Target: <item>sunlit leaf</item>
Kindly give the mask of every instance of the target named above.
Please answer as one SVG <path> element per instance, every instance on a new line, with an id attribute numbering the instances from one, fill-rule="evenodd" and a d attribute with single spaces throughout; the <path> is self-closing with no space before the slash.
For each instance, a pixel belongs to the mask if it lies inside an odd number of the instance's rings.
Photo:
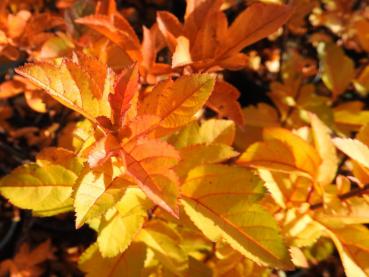
<path id="1" fill-rule="evenodd" d="M 189 174 L 182 189 L 184 198 L 182 202 L 186 212 L 194 222 L 199 229 L 210 239 L 214 241 L 223 238 L 234 248 L 247 257 L 259 263 L 282 268 L 290 268 L 291 264 L 288 252 L 281 239 L 277 224 L 269 214 L 255 202 L 263 196 L 263 188 L 260 179 L 251 172 L 242 168 L 216 165 L 209 166 L 201 166 L 192 170 Z"/>

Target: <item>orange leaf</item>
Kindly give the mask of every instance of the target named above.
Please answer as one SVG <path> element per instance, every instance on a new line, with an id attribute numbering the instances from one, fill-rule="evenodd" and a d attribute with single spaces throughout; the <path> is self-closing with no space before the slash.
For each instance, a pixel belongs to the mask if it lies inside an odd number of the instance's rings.
<path id="1" fill-rule="evenodd" d="M 239 125 L 244 125 L 244 119 L 241 107 L 237 100 L 240 96 L 240 92 L 235 87 L 230 84 L 226 82 L 221 81 L 217 81 L 215 85 L 214 90 L 207 103 L 207 106 L 218 113 L 220 117 L 226 117 L 235 121 Z"/>
<path id="2" fill-rule="evenodd" d="M 9 259 L 1 262 L 0 265 L 0 276 L 7 276 L 8 271 L 12 276 L 39 276 L 43 274 L 43 269 L 39 267 L 39 265 L 49 259 L 54 258 L 52 252 L 52 246 L 49 240 L 48 240 L 40 244 L 31 251 L 28 244 L 22 244 L 19 250 L 13 259 Z"/>
<path id="3" fill-rule="evenodd" d="M 132 58 L 140 59 L 139 51 L 140 47 L 139 41 L 133 29 L 130 25 L 125 18 L 117 14 L 110 17 L 103 15 L 93 15 L 77 19 L 76 22 L 87 26 L 99 33 L 118 45 L 129 53 Z"/>
<path id="4" fill-rule="evenodd" d="M 161 11 L 157 13 L 157 23 L 159 28 L 167 42 L 170 49 L 173 53 L 176 46 L 176 38 L 181 35 L 183 34 L 183 27 L 182 25 L 176 17 L 172 14 L 168 12 L 162 11 Z"/>
<path id="5" fill-rule="evenodd" d="M 247 46 L 273 33 L 287 21 L 293 12 L 290 7 L 284 5 L 268 4 L 257 2 L 251 6 L 239 15 L 228 30 L 226 37 L 227 39 L 221 49 L 219 54 L 228 56 L 238 52 Z"/>
<path id="6" fill-rule="evenodd" d="M 149 140 L 141 139 L 135 143 L 123 146 L 122 155 L 126 163 L 127 173 L 133 177 L 137 181 L 138 185 L 152 201 L 174 216 L 178 218 L 178 206 L 177 202 L 178 190 L 178 181 L 176 175 L 171 169 L 179 160 L 179 155 L 175 148 L 165 142 L 157 140 Z"/>

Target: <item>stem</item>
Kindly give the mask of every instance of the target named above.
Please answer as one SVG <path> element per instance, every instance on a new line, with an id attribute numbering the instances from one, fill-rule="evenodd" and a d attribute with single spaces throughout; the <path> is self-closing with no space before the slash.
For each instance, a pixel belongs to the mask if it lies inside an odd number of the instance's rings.
<path id="1" fill-rule="evenodd" d="M 297 89 L 296 94 L 294 98 L 295 100 L 295 104 L 294 106 L 290 106 L 286 114 L 285 118 L 283 118 L 281 122 L 281 126 L 284 127 L 287 125 L 288 121 L 297 107 L 296 106 L 298 102 L 301 95 L 301 91 L 303 86 L 302 80 L 300 80 L 300 83 Z"/>
<path id="2" fill-rule="evenodd" d="M 338 194 L 338 198 L 341 200 L 345 200 L 348 199 L 352 197 L 361 195 L 367 192 L 369 192 L 369 184 L 367 184 L 362 188 L 355 189 L 343 194 L 339 195 Z M 323 202 L 318 202 L 320 203 L 312 204 L 310 207 L 311 210 L 313 210 L 321 208 L 325 205 L 324 204 Z"/>

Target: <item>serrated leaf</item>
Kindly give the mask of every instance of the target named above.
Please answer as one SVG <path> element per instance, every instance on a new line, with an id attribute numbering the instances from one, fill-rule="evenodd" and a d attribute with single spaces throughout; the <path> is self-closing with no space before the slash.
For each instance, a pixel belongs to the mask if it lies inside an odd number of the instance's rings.
<path id="1" fill-rule="evenodd" d="M 350 139 L 334 138 L 333 141 L 337 148 L 347 155 L 347 156 L 356 161 L 363 166 L 367 168 L 369 168 L 369 148 L 365 144 L 358 140 L 354 139 Z"/>
<path id="2" fill-rule="evenodd" d="M 138 89 L 139 85 L 138 82 L 139 78 L 138 69 L 138 65 L 134 64 L 129 68 L 125 70 L 118 76 L 116 81 L 114 85 L 114 93 L 109 95 L 109 102 L 111 107 L 113 111 L 114 124 L 119 127 L 122 127 L 125 122 L 126 112 L 132 119 L 137 113 L 137 105 Z"/>
<path id="3" fill-rule="evenodd" d="M 285 209 L 286 207 L 286 198 L 283 190 L 280 186 L 280 185 L 274 177 L 272 172 L 268 170 L 262 169 L 258 169 L 258 174 L 260 177 L 265 183 L 265 187 L 267 188 L 275 202 L 281 207 Z"/>
<path id="4" fill-rule="evenodd" d="M 115 257 L 111 258 L 103 258 L 99 252 L 97 244 L 94 244 L 87 249 L 82 255 L 79 262 L 79 266 L 82 271 L 86 272 L 86 277 L 95 277 L 108 276 L 112 277 L 131 276 L 140 276 L 143 270 L 146 253 L 146 248 L 144 244 L 140 243 L 134 243 L 123 253 Z"/>
<path id="5" fill-rule="evenodd" d="M 146 224 L 144 229 L 141 232 L 138 239 L 143 242 L 149 247 L 153 250 L 158 259 L 171 271 L 176 274 L 179 274 L 184 271 L 187 267 L 188 260 L 186 255 L 179 245 L 180 241 L 180 236 L 175 230 L 164 223 L 159 221 Z"/>
<path id="6" fill-rule="evenodd" d="M 81 114 L 93 122 L 97 124 L 97 117 L 102 117 L 111 118 L 111 108 L 108 101 L 108 96 L 112 88 L 114 80 L 114 73 L 104 65 L 94 58 L 80 54 L 73 61 L 64 57 L 61 62 L 55 61 L 52 65 L 51 63 L 39 62 L 32 64 L 28 64 L 15 70 L 17 73 L 27 78 L 37 85 L 45 90 L 51 96 L 64 105 Z"/>
<path id="7" fill-rule="evenodd" d="M 136 189 L 127 189 L 122 199 L 116 204 L 115 209 L 111 214 L 109 213 L 103 218 L 98 230 L 98 236 L 97 241 L 102 257 L 113 257 L 125 251 L 131 243 L 135 236 L 137 235 L 141 228 L 147 215 L 146 210 L 148 204 L 145 197 L 142 192 Z"/>
<path id="8" fill-rule="evenodd" d="M 110 165 L 105 165 L 104 167 L 98 170 L 93 170 L 89 169 L 84 171 L 78 179 L 75 188 L 74 204 L 76 215 L 76 227 L 79 228 L 88 220 L 101 215 L 114 206 L 122 197 L 128 187 L 136 185 L 134 183 L 126 178 L 114 176 L 110 169 L 106 168 Z"/>
<path id="9" fill-rule="evenodd" d="M 311 178 L 315 178 L 319 165 L 320 167 L 321 160 L 316 150 L 307 142 L 305 140 L 286 129 L 280 128 L 265 128 L 263 134 L 264 142 L 257 142 L 252 145 L 242 154 L 237 163 L 241 165 L 254 167 L 258 168 L 262 168 L 284 172 L 294 172 Z"/>
<path id="10" fill-rule="evenodd" d="M 195 168 L 189 174 L 182 188 L 183 199 L 182 203 L 186 212 L 190 217 L 198 228 L 210 239 L 214 241 L 223 238 L 234 248 L 247 257 L 261 264 L 275 267 L 288 269 L 292 267 L 288 252 L 279 234 L 279 228 L 273 217 L 257 204 L 255 204 L 263 195 L 264 191 L 261 180 L 251 172 L 242 168 L 217 165 L 209 165 Z"/>
<path id="11" fill-rule="evenodd" d="M 72 192 L 72 188 L 78 176 L 72 171 L 60 165 L 47 165 L 43 166 L 33 163 L 29 163 L 17 168 L 8 175 L 2 178 L 0 182 L 0 191 L 3 196 L 9 199 L 10 202 L 19 207 L 25 209 L 29 209 L 35 212 L 49 214 L 54 210 L 57 212 L 61 207 L 69 206 L 72 202 L 71 196 Z"/>
<path id="12" fill-rule="evenodd" d="M 333 226 L 338 226 L 338 227 L 355 224 L 369 224 L 369 204 L 365 198 L 359 197 L 353 197 L 345 200 L 345 204 L 342 206 L 342 200 L 338 198 L 336 194 L 327 196 L 327 198 L 330 200 L 325 202 L 324 209 L 317 210 L 315 217 L 318 221 L 324 222 Z"/>
<path id="13" fill-rule="evenodd" d="M 155 130 L 157 135 L 161 135 L 172 132 L 174 130 L 185 125 L 192 120 L 194 116 L 203 106 L 205 104 L 211 93 L 214 85 L 214 77 L 204 74 L 200 75 L 183 76 L 174 81 L 169 80 L 161 83 L 154 88 L 152 92 L 144 99 L 140 108 L 140 114 L 147 114 L 159 116 L 160 118 L 159 128 Z"/>
<path id="14" fill-rule="evenodd" d="M 174 216 L 178 217 L 178 206 L 177 202 L 178 192 L 178 182 L 177 177 L 171 168 L 179 161 L 179 154 L 174 147 L 162 141 L 156 140 L 148 140 L 142 139 L 133 144 L 125 145 L 122 150 L 122 154 L 126 164 L 127 173 L 136 181 L 138 185 L 152 201 Z"/>

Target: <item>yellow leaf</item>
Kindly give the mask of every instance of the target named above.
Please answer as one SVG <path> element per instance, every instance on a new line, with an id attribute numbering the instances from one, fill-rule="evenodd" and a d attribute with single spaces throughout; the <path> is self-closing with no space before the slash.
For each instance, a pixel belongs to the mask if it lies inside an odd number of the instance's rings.
<path id="1" fill-rule="evenodd" d="M 326 44 L 322 43 L 318 47 L 318 51 L 319 57 L 321 61 L 322 71 L 322 77 L 323 81 L 327 87 L 331 90 L 334 98 L 336 98 L 345 91 L 348 86 L 353 79 L 355 74 L 355 70 L 353 61 L 348 57 L 344 53 L 342 48 L 333 43 Z"/>
<path id="2" fill-rule="evenodd" d="M 226 244 L 222 241 L 219 241 L 216 246 L 216 255 L 217 259 L 213 266 L 214 271 L 216 276 L 227 277 L 240 277 L 244 276 L 251 277 L 261 277 L 269 276 L 271 273 L 270 269 L 258 265 L 250 259 L 245 258 L 237 251 L 233 250 L 230 246 Z"/>
<path id="3" fill-rule="evenodd" d="M 39 58 L 43 60 L 65 56 L 75 47 L 71 39 L 63 33 L 59 32 L 55 34 L 57 35 L 51 37 L 43 43 L 42 47 L 40 51 Z"/>
<path id="4" fill-rule="evenodd" d="M 75 187 L 74 206 L 76 214 L 76 227 L 79 228 L 88 220 L 101 215 L 116 204 L 122 197 L 128 186 L 135 186 L 134 182 L 124 178 L 115 176 L 110 164 L 106 164 L 101 168 L 94 170 L 87 168 L 78 179 Z"/>
<path id="5" fill-rule="evenodd" d="M 69 150 L 59 147 L 48 147 L 41 150 L 36 156 L 36 163 L 42 167 L 56 165 L 60 165 L 73 172 L 77 175 L 80 175 L 83 167 L 83 163 L 82 159 L 78 158 L 75 153 Z"/>
<path id="6" fill-rule="evenodd" d="M 58 145 L 63 148 L 77 152 L 79 152 L 92 135 L 93 133 L 93 126 L 89 120 L 85 120 L 77 122 L 71 122 L 63 129 L 58 137 Z"/>
<path id="7" fill-rule="evenodd" d="M 201 126 L 196 122 L 192 122 L 188 124 L 182 129 L 178 133 L 171 136 L 168 141 L 172 144 L 176 146 L 177 148 L 181 148 L 196 144 L 206 144 L 208 145 L 214 143 L 219 144 L 232 145 L 235 137 L 235 125 L 233 121 L 229 120 L 214 119 L 210 119 L 202 122 Z"/>
<path id="8" fill-rule="evenodd" d="M 263 134 L 264 142 L 258 142 L 252 145 L 242 154 L 237 163 L 241 165 L 267 169 L 285 172 L 295 172 L 307 177 L 314 178 L 316 175 L 318 167 L 320 166 L 321 160 L 316 150 L 308 143 L 305 140 L 286 129 L 280 128 L 265 128 Z"/>
<path id="9" fill-rule="evenodd" d="M 269 171 L 264 169 L 260 169 L 259 168 L 258 173 L 260 177 L 265 183 L 266 188 L 267 188 L 275 202 L 282 208 L 286 209 L 286 200 L 288 199 L 285 199 L 284 192 L 277 181 L 275 179 L 272 172 Z"/>
<path id="10" fill-rule="evenodd" d="M 27 78 L 40 87 L 46 90 L 47 93 L 64 105 L 81 114 L 93 122 L 97 124 L 97 117 L 103 116 L 111 119 L 111 110 L 108 99 L 108 96 L 112 90 L 114 79 L 114 73 L 104 65 L 94 58 L 79 54 L 80 55 L 73 60 L 65 58 L 60 62 L 55 61 L 53 64 L 49 63 L 41 62 L 26 65 L 17 69 L 17 73 Z"/>
<path id="11" fill-rule="evenodd" d="M 347 276 L 350 277 L 364 277 L 369 275 L 369 231 L 366 226 L 360 225 L 351 225 L 341 228 L 330 228 L 326 227 L 326 231 L 330 237 L 333 241 L 338 251 Z"/>
<path id="12" fill-rule="evenodd" d="M 210 144 L 215 143 L 228 145 L 232 145 L 235 137 L 235 126 L 234 121 L 230 120 L 211 119 L 202 123 L 199 132 L 199 143 L 203 143 Z"/>
<path id="13" fill-rule="evenodd" d="M 310 114 L 312 130 L 314 141 L 315 146 L 322 160 L 322 162 L 318 169 L 317 177 L 317 181 L 323 186 L 331 183 L 335 177 L 338 165 L 338 159 L 335 147 L 330 137 L 331 131 L 315 114 Z"/>
<path id="14" fill-rule="evenodd" d="M 264 127 L 277 127 L 280 125 L 279 121 L 279 117 L 277 111 L 271 106 L 260 102 L 257 106 L 249 106 L 243 109 L 243 113 L 245 120 L 245 124 L 241 128 L 237 128 L 236 136 L 235 141 L 235 149 L 244 151 L 248 146 L 262 139 L 262 132 Z"/>
<path id="15" fill-rule="evenodd" d="M 364 103 L 359 101 L 352 101 L 350 102 L 346 102 L 334 108 L 334 120 L 337 125 L 343 129 L 349 131 L 348 133 L 352 131 L 358 131 L 361 127 L 369 122 L 369 110 L 362 110 L 364 106 Z"/>
<path id="16" fill-rule="evenodd" d="M 218 165 L 198 166 L 190 172 L 182 188 L 183 200 L 182 202 L 186 212 L 195 224 L 210 240 L 214 241 L 223 238 L 235 249 L 247 257 L 260 264 L 287 269 L 292 267 L 288 252 L 279 233 L 279 229 L 277 224 L 271 215 L 255 202 L 262 198 L 264 191 L 261 180 L 251 172 L 243 168 Z"/>
<path id="17" fill-rule="evenodd" d="M 115 211 L 113 210 L 109 211 L 103 218 L 98 229 L 98 236 L 97 241 L 100 252 L 103 257 L 113 257 L 126 250 L 140 230 L 144 222 L 146 215 L 147 217 L 146 209 L 148 205 L 146 198 L 142 192 L 134 188 L 127 189 L 122 199 L 116 204 Z"/>
<path id="18" fill-rule="evenodd" d="M 366 66 L 360 73 L 353 82 L 354 85 L 356 90 L 363 95 L 366 96 L 369 91 L 369 66 Z"/>
<path id="19" fill-rule="evenodd" d="M 60 165 L 49 165 L 41 166 L 34 163 L 30 163 L 19 167 L 14 170 L 8 175 L 2 178 L 0 182 L 0 191 L 3 196 L 9 199 L 10 202 L 19 207 L 25 209 L 31 209 L 32 211 L 46 215 L 50 215 L 61 212 L 60 211 L 63 207 L 70 206 L 72 202 L 71 196 L 72 192 L 72 188 L 78 176 L 72 171 Z"/>
<path id="20" fill-rule="evenodd" d="M 367 200 L 361 197 L 353 197 L 345 200 L 345 205 L 342 204 L 342 200 L 337 197 L 337 193 L 332 193 L 334 194 L 326 197 L 330 199 L 324 203 L 324 209 L 317 210 L 315 214 L 315 218 L 320 221 L 333 226 L 338 226 L 338 227 L 355 224 L 369 224 L 369 205 L 367 202 Z"/>
<path id="21" fill-rule="evenodd" d="M 187 255 L 184 252 L 179 245 L 181 239 L 178 233 L 173 229 L 164 223 L 159 221 L 149 222 L 141 232 L 138 239 L 143 242 L 154 251 L 155 254 L 162 264 L 175 274 L 178 274 L 186 269 L 188 265 Z"/>
<path id="22" fill-rule="evenodd" d="M 176 165 L 174 169 L 180 178 L 184 178 L 189 170 L 199 165 L 218 163 L 225 161 L 238 155 L 238 152 L 234 151 L 232 147 L 227 145 L 221 144 L 213 144 L 207 145 L 197 144 L 180 149 L 180 154 L 181 158 L 180 162 Z"/>
<path id="23" fill-rule="evenodd" d="M 97 244 L 94 244 L 87 249 L 82 255 L 79 262 L 79 266 L 82 271 L 86 272 L 86 277 L 95 277 L 108 276 L 112 277 L 131 276 L 141 276 L 143 270 L 146 253 L 146 248 L 144 244 L 140 243 L 133 243 L 125 252 L 115 257 L 111 258 L 103 258 L 98 250 Z"/>
<path id="24" fill-rule="evenodd" d="M 334 138 L 333 141 L 337 148 L 340 150 L 349 157 L 355 161 L 356 161 L 366 168 L 369 168 L 369 148 L 365 144 L 360 141 L 356 139 L 352 139 L 348 138 L 346 139 L 338 138 Z"/>
<path id="25" fill-rule="evenodd" d="M 173 145 L 177 148 L 181 148 L 196 144 L 198 144 L 199 138 L 199 133 L 200 127 L 197 121 L 194 121 L 189 123 L 180 130 L 179 132 L 175 133 L 168 138 L 168 142 Z"/>
<path id="26" fill-rule="evenodd" d="M 190 50 L 190 44 L 189 40 L 185 37 L 184 36 L 180 36 L 176 38 L 177 44 L 174 52 L 172 58 L 172 68 L 174 68 L 184 66 L 192 63 L 191 55 Z"/>

